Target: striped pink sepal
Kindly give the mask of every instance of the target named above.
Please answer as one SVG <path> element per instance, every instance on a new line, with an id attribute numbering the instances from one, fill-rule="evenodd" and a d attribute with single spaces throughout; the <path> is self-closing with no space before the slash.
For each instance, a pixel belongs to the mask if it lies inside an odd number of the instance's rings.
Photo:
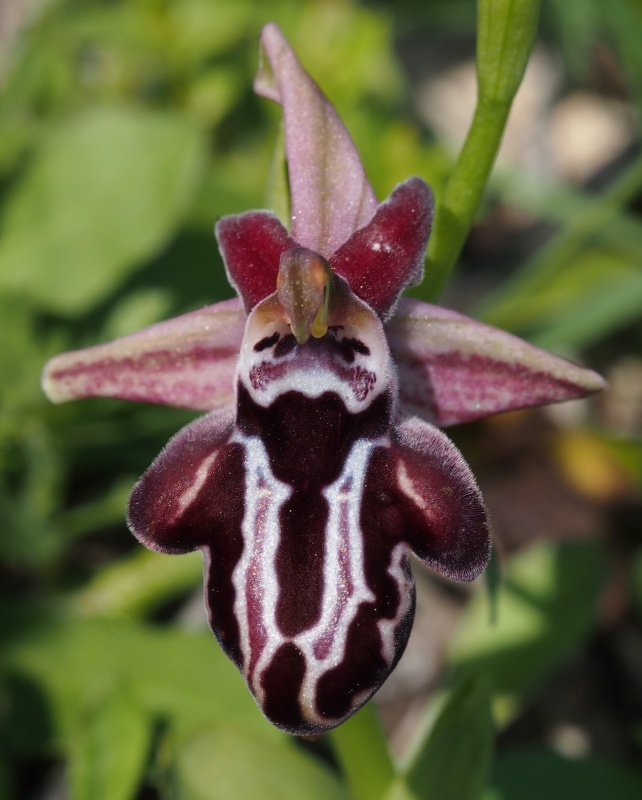
<path id="1" fill-rule="evenodd" d="M 152 326 L 109 343 L 56 356 L 46 364 L 42 378 L 43 389 L 50 400 L 57 403 L 80 398 L 107 397 L 181 407 L 196 410 L 211 410 L 233 405 L 236 364 L 245 326 L 246 316 L 240 300 L 233 298 Z"/>
<path id="2" fill-rule="evenodd" d="M 416 414 L 442 427 L 470 421 L 505 411 L 574 399 L 604 389 L 607 383 L 596 373 L 533 346 L 515 336 L 452 311 L 417 301 L 402 298 L 393 317 L 386 325 L 387 337 L 398 372 L 401 404 L 408 413 Z"/>
<path id="3" fill-rule="evenodd" d="M 367 224 L 375 212 L 377 201 L 356 148 L 347 129 L 334 108 L 300 64 L 292 48 L 276 25 L 270 22 L 263 29 L 261 36 L 261 59 L 254 85 L 255 92 L 280 104 L 283 110 L 291 203 L 291 234 L 300 245 L 317 252 L 327 258 L 357 230 Z"/>

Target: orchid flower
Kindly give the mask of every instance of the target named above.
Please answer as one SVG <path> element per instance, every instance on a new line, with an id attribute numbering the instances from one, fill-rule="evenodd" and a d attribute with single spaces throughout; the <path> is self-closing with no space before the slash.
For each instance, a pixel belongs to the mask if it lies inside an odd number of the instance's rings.
<path id="1" fill-rule="evenodd" d="M 430 190 L 420 178 L 409 178 L 378 204 L 353 143 L 337 113 L 302 67 L 276 25 L 268 24 L 261 35 L 262 59 L 254 89 L 283 107 L 291 197 L 290 232 L 270 211 L 252 211 L 220 219 L 215 231 L 229 278 L 240 299 L 217 303 L 108 344 L 57 356 L 46 365 L 42 385 L 52 401 L 101 396 L 165 404 L 210 412 L 178 432 L 132 490 L 128 522 L 134 535 L 151 550 L 173 554 L 201 549 L 205 562 L 205 597 L 211 628 L 269 720 L 290 733 L 304 735 L 328 731 L 349 717 L 381 686 L 403 653 L 413 620 L 415 594 L 408 553 L 448 578 L 467 582 L 479 576 L 489 560 L 490 542 L 486 510 L 474 477 L 459 452 L 438 428 L 506 410 L 576 398 L 604 387 L 600 376 L 537 349 L 515 337 L 451 311 L 399 296 L 403 289 L 420 281 L 434 207 Z"/>

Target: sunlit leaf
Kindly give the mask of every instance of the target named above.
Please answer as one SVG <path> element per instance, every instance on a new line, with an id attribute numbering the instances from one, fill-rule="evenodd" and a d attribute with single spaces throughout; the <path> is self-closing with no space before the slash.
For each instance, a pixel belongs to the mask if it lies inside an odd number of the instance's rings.
<path id="1" fill-rule="evenodd" d="M 202 140 L 198 129 L 187 119 L 175 113 L 143 112 L 127 109 L 106 108 L 87 111 L 62 126 L 37 155 L 27 173 L 7 202 L 0 228 L 0 287 L 27 295 L 30 300 L 47 309 L 70 314 L 80 312 L 114 289 L 127 275 L 161 247 L 176 229 L 196 188 L 202 161 Z"/>
<path id="2" fill-rule="evenodd" d="M 178 800 L 239 800 L 243 798 L 256 800 L 347 800 L 347 795 L 329 769 L 289 743 L 268 742 L 254 733 L 242 732 L 228 725 L 220 728 L 207 730 L 186 740 L 176 749 L 176 793 Z"/>
<path id="3" fill-rule="evenodd" d="M 70 795 L 73 800 L 129 800 L 135 796 L 135 792 L 141 780 L 150 744 L 151 732 L 151 721 L 147 713 L 129 696 L 126 687 L 115 685 L 98 702 L 94 707 L 89 709 L 74 729 L 71 739 L 70 765 L 69 772 Z"/>
<path id="4" fill-rule="evenodd" d="M 238 673 L 214 642 L 209 632 L 158 628 L 119 621 L 86 621 L 58 622 L 48 618 L 46 625 L 35 625 L 32 615 L 25 609 L 23 622 L 14 610 L 10 616 L 23 632 L 11 645 L 5 644 L 0 662 L 0 668 L 38 685 L 48 701 L 54 738 L 60 743 L 72 736 L 88 705 L 107 685 L 121 683 L 127 687 L 136 703 L 150 715 L 167 721 L 176 732 L 185 731 L 234 719 L 237 726 L 253 728 L 265 736 L 282 736 L 262 718 Z"/>
<path id="5" fill-rule="evenodd" d="M 417 798 L 432 798 L 437 797 L 441 800 L 478 800 L 487 784 L 491 764 L 494 738 L 494 733 L 490 710 L 490 692 L 487 684 L 479 680 L 466 680 L 456 687 L 424 741 L 420 743 L 404 779 L 410 793 Z"/>
<path id="6" fill-rule="evenodd" d="M 379 800 L 384 796 L 396 773 L 395 765 L 389 751 L 385 734 L 375 704 L 371 702 L 364 706 L 344 723 L 330 732 L 328 738 L 331 746 L 339 762 L 347 784 L 355 800 Z M 362 769 L 364 763 L 370 764 L 367 770 Z"/>
<path id="7" fill-rule="evenodd" d="M 597 545 L 554 545 L 546 543 L 527 550 L 507 563 L 497 597 L 496 622 L 491 621 L 488 593 L 477 592 L 451 647 L 451 660 L 465 674 L 486 674 L 498 690 L 510 693 L 526 691 L 579 648 L 585 640 L 596 620 L 597 602 L 604 580 L 603 556 Z"/>
<path id="8" fill-rule="evenodd" d="M 105 567 L 80 591 L 72 595 L 69 608 L 73 614 L 80 617 L 139 618 L 156 607 L 199 586 L 202 579 L 202 558 L 199 552 L 188 554 L 180 558 L 169 558 L 140 548 L 130 555 Z"/>

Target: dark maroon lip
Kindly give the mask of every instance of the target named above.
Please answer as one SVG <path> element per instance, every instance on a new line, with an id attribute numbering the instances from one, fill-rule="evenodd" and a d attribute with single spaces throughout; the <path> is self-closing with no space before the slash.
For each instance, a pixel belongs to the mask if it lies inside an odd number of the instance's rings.
<path id="1" fill-rule="evenodd" d="M 313 400 L 294 390 L 283 393 L 267 409 L 255 403 L 247 389 L 239 383 L 237 426 L 241 433 L 260 438 L 266 448 L 273 473 L 277 479 L 293 486 L 316 486 L 320 488 L 337 479 L 350 448 L 361 439 L 375 439 L 387 435 L 391 421 L 394 400 L 391 392 L 380 394 L 367 409 L 357 413 L 349 413 L 342 398 L 336 393 L 328 392 Z"/>

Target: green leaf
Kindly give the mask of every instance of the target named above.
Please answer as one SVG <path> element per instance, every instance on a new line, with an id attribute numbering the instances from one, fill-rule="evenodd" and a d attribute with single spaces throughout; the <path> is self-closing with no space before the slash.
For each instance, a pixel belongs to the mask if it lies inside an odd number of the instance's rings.
<path id="1" fill-rule="evenodd" d="M 63 744 L 72 737 L 89 704 L 110 685 L 126 685 L 135 701 L 151 716 L 166 720 L 177 734 L 234 719 L 237 726 L 255 729 L 266 737 L 280 737 L 280 733 L 262 717 L 237 670 L 225 656 L 209 631 L 189 631 L 177 629 L 158 629 L 151 626 L 113 620 L 57 621 L 40 610 L 15 608 L 3 610 L 3 618 L 19 632 L 12 642 L 5 642 L 0 658 L 0 669 L 38 686 L 47 699 L 55 744 Z"/>
<path id="2" fill-rule="evenodd" d="M 72 733 L 69 780 L 72 800 L 129 800 L 134 797 L 142 777 L 151 738 L 151 721 L 146 713 L 129 695 L 124 686 L 114 686 L 81 720 Z"/>
<path id="3" fill-rule="evenodd" d="M 170 4 L 166 7 L 167 21 L 167 39 L 164 43 L 170 50 L 172 58 L 181 69 L 195 62 L 203 63 L 215 56 L 227 51 L 246 35 L 255 11 L 254 3 L 244 0 L 238 0 L 232 4 L 221 0 L 181 0 Z"/>
<path id="4" fill-rule="evenodd" d="M 201 553 L 193 553 L 171 558 L 139 548 L 131 555 L 106 566 L 80 591 L 71 596 L 69 609 L 72 613 L 81 617 L 137 618 L 200 584 L 203 570 Z"/>
<path id="5" fill-rule="evenodd" d="M 205 72 L 192 82 L 189 92 L 186 98 L 186 108 L 205 125 L 212 127 L 220 123 L 223 118 L 234 106 L 245 88 L 241 83 L 238 73 L 231 69 L 214 68 Z"/>
<path id="6" fill-rule="evenodd" d="M 462 681 L 453 691 L 427 737 L 421 743 L 405 774 L 405 782 L 412 797 L 445 800 L 478 800 L 488 783 L 493 752 L 494 732 L 490 709 L 490 692 L 487 683 L 477 679 Z"/>
<path id="7" fill-rule="evenodd" d="M 396 772 L 374 702 L 370 702 L 344 723 L 330 732 L 328 736 L 330 743 L 346 777 L 346 781 L 355 800 L 376 800 L 383 797 Z M 363 763 L 368 763 L 368 769 L 363 768 Z"/>
<path id="8" fill-rule="evenodd" d="M 533 547 L 511 560 L 505 567 L 504 579 L 498 593 L 496 625 L 490 621 L 489 600 L 486 591 L 476 594 L 451 646 L 451 659 L 463 675 L 487 675 L 497 690 L 509 693 L 518 693 L 532 689 L 536 682 L 571 655 L 588 637 L 595 623 L 598 599 L 604 580 L 604 558 L 599 546 L 591 544 L 554 546 L 548 543 Z"/>
<path id="9" fill-rule="evenodd" d="M 175 758 L 175 783 L 177 800 L 240 800 L 246 798 L 254 800 L 347 800 L 347 794 L 332 773 L 319 762 L 298 749 L 289 742 L 270 742 L 256 735 L 225 726 L 203 732 L 186 740 L 178 746 Z"/>
<path id="10" fill-rule="evenodd" d="M 485 795 L 485 800 L 568 800 L 575 797 L 584 800 L 637 800 L 642 796 L 642 779 L 640 775 L 623 766 L 600 759 L 570 760 L 551 753 L 533 750 L 506 756 L 498 760 L 492 782 L 492 789 Z"/>
<path id="11" fill-rule="evenodd" d="M 101 108 L 87 111 L 59 128 L 38 153 L 25 176 L 7 202 L 0 228 L 0 287 L 27 295 L 31 301 L 46 309 L 64 314 L 78 314 L 102 299 L 169 239 L 184 215 L 195 190 L 202 165 L 203 145 L 201 133 L 188 119 L 175 113 L 143 112 L 131 109 Z"/>
<path id="12" fill-rule="evenodd" d="M 541 347 L 562 350 L 583 348 L 600 341 L 610 334 L 635 321 L 642 311 L 642 275 L 638 258 L 625 252 L 594 247 L 586 250 L 548 280 L 534 285 L 521 287 L 495 304 L 489 305 L 484 315 L 484 321 L 528 335 L 529 340 Z"/>
<path id="13" fill-rule="evenodd" d="M 478 0 L 477 22 L 478 30 L 477 53 L 477 74 L 481 101 L 511 103 L 523 77 L 537 32 L 539 18 L 540 0 Z"/>

